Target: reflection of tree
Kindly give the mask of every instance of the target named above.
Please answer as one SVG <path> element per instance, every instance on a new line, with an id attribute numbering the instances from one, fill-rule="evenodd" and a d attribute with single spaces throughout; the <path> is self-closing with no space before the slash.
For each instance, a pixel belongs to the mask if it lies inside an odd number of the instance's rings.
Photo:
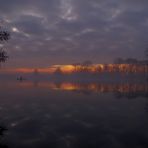
<path id="1" fill-rule="evenodd" d="M 0 126 L 0 148 L 8 148 L 8 146 L 2 143 L 2 139 L 4 135 L 4 133 L 7 129 L 4 127 Z"/>
<path id="2" fill-rule="evenodd" d="M 39 73 L 38 69 L 36 68 L 35 68 L 33 73 L 35 74 L 33 75 L 38 75 Z"/>
<path id="3" fill-rule="evenodd" d="M 127 92 L 127 93 L 115 91 L 117 92 L 114 93 L 116 98 L 119 99 L 125 98 L 130 99 L 135 99 L 139 97 L 148 98 L 148 92 Z"/>
<path id="4" fill-rule="evenodd" d="M 90 82 L 85 83 L 83 82 L 69 82 L 59 81 L 57 84 L 57 82 L 52 83 L 49 85 L 47 86 L 50 86 L 50 89 L 55 89 L 67 91 L 81 92 L 84 93 L 84 92 L 91 93 L 115 93 L 116 97 L 119 98 L 125 98 L 133 99 L 137 97 L 148 97 L 148 86 L 147 84 L 143 84 L 133 83 L 134 84 L 128 83 L 118 83 L 116 84 L 110 83 Z M 45 85 L 43 82 L 42 86 Z"/>
<path id="5" fill-rule="evenodd" d="M 92 91 L 86 90 L 78 90 L 74 92 L 76 92 L 81 93 L 88 96 L 92 94 Z"/>
<path id="6" fill-rule="evenodd" d="M 34 80 L 33 85 L 34 87 L 38 87 L 39 85 L 39 81 L 38 80 Z"/>

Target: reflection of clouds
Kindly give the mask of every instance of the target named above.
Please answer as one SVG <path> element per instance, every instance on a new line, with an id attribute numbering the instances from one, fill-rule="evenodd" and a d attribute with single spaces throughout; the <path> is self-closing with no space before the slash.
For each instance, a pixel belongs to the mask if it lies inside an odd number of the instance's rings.
<path id="1" fill-rule="evenodd" d="M 77 120 L 73 120 L 77 123 L 78 123 L 87 128 L 91 128 L 95 126 L 95 124 L 90 123 L 83 121 L 79 120 L 75 119 Z"/>
<path id="2" fill-rule="evenodd" d="M 74 147 L 78 148 L 87 147 L 103 147 L 130 147 L 134 146 L 135 148 L 137 143 L 140 146 L 146 147 L 147 143 L 147 129 L 145 128 L 147 125 L 147 119 L 143 118 L 140 107 L 136 108 L 136 102 L 131 104 L 124 100 L 119 101 L 115 100 L 113 96 L 103 94 L 91 95 L 88 99 L 83 95 L 76 94 L 70 91 L 66 94 L 65 91 L 48 91 L 49 86 L 56 87 L 56 85 L 52 83 L 52 85 L 47 84 L 43 85 L 40 81 L 36 89 L 33 84 L 29 85 L 20 83 L 17 83 L 17 85 L 13 85 L 13 89 L 9 86 L 9 94 L 11 94 L 11 98 L 8 99 L 8 93 L 3 96 L 5 99 L 0 101 L 1 107 L 5 109 L 1 114 L 4 118 L 3 122 L 8 124 L 10 129 L 6 137 L 8 141 L 17 147 L 30 147 L 30 146 L 38 148 L 43 147 L 55 147 L 59 148 L 64 147 Z M 94 84 L 78 84 L 78 88 L 87 88 L 95 89 L 99 84 Z M 69 87 L 70 83 L 62 85 L 58 83 L 58 88 L 62 86 Z M 129 108 L 134 107 L 133 113 L 129 112 Z M 108 84 L 100 84 L 105 86 L 105 91 Z M 77 86 L 75 82 L 73 86 Z M 104 100 L 102 104 L 101 98 Z M 18 91 L 19 89 L 19 93 L 14 93 Z M 134 130 L 130 132 L 129 129 Z M 0 97 L 3 95 L 0 93 Z M 137 130 L 137 133 L 133 132 Z M 131 136 L 126 136 L 129 134 Z M 105 98 L 105 96 L 109 98 Z M 141 139 L 139 135 L 142 137 Z M 27 83 L 29 82 L 22 82 Z"/>
<path id="3" fill-rule="evenodd" d="M 66 135 L 66 136 L 60 138 L 61 143 L 63 140 L 64 143 L 63 144 L 68 148 L 73 147 L 74 142 L 76 142 L 76 137 L 70 135 Z"/>
<path id="4" fill-rule="evenodd" d="M 135 147 L 139 147 L 146 148 L 148 145 L 148 139 L 147 134 L 143 134 L 142 132 L 135 130 L 133 131 L 126 131 L 119 135 L 119 137 L 117 138 L 124 147 L 128 148 Z"/>
<path id="5" fill-rule="evenodd" d="M 146 83 L 130 82 L 120 83 L 116 83 L 92 82 L 82 83 L 84 82 L 67 82 L 61 81 L 57 82 L 43 81 L 39 81 L 35 80 L 34 82 L 28 81 L 24 81 L 20 83 L 9 83 L 9 88 L 15 89 L 25 90 L 26 89 L 31 89 L 35 88 L 36 89 L 55 91 L 75 92 L 75 93 L 79 94 L 81 93 L 90 96 L 93 94 L 110 93 L 114 93 L 117 98 L 126 98 L 133 99 L 138 97 L 142 97 L 147 98 L 148 94 L 148 84 Z M 7 87 L 7 85 L 5 86 L 4 84 L 3 88 Z M 0 88 L 2 88 L 1 85 Z M 53 107 L 55 107 L 54 105 Z"/>

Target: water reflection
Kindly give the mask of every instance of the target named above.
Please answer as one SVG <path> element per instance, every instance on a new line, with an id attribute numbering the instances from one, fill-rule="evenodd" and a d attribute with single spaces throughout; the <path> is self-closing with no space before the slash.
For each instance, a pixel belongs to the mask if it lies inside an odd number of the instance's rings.
<path id="1" fill-rule="evenodd" d="M 140 97 L 148 97 L 148 83 L 127 83 L 129 82 L 123 83 L 88 83 L 70 82 L 39 82 L 35 81 L 37 82 L 25 82 L 17 83 L 16 86 L 18 87 L 29 88 L 36 87 L 44 89 L 54 90 L 59 91 L 69 91 L 86 94 L 86 95 L 90 95 L 92 93 L 114 93 L 117 98 L 125 98 L 125 97 L 129 99 Z"/>
<path id="2" fill-rule="evenodd" d="M 94 83 L 66 82 L 38 82 L 24 81 L 22 82 L 9 82 L 0 84 L 0 116 L 4 118 L 2 122 L 7 123 L 9 129 L 6 138 L 9 147 L 19 147 L 23 148 L 27 147 L 34 148 L 46 147 L 55 148 L 83 148 L 81 147 L 90 148 L 109 148 L 107 147 L 116 148 L 148 148 L 148 131 L 147 124 L 148 126 L 147 109 L 147 99 L 145 99 L 148 92 L 148 83 Z M 130 98 L 138 98 L 133 100 L 123 99 L 120 98 Z"/>

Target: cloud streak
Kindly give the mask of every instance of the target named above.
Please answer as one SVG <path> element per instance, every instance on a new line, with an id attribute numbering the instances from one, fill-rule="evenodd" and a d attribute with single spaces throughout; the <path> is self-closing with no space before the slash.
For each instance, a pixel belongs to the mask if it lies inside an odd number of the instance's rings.
<path id="1" fill-rule="evenodd" d="M 143 52 L 147 46 L 148 38 L 147 36 L 148 32 L 148 4 L 147 0 L 81 0 L 14 0 L 13 2 L 6 0 L 0 0 L 0 11 L 1 15 L 0 19 L 2 24 L 12 31 L 12 38 L 7 46 L 12 62 L 7 64 L 10 66 L 21 66 L 22 64 L 26 66 L 44 66 L 45 62 L 49 64 L 54 64 L 63 63 L 61 64 L 71 63 L 88 59 L 92 60 L 97 63 L 105 63 L 110 62 L 115 58 L 119 56 L 128 57 L 132 57 L 143 58 Z M 23 63 L 24 59 L 29 59 Z M 33 62 L 30 62 L 32 58 Z"/>

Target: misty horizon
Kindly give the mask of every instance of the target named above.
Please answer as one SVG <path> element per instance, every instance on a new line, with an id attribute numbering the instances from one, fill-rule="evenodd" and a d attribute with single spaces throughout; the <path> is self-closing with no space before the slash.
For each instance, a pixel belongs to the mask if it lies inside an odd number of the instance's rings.
<path id="1" fill-rule="evenodd" d="M 0 0 L 0 148 L 85 148 L 148 148 L 148 36 L 148 0 Z"/>

